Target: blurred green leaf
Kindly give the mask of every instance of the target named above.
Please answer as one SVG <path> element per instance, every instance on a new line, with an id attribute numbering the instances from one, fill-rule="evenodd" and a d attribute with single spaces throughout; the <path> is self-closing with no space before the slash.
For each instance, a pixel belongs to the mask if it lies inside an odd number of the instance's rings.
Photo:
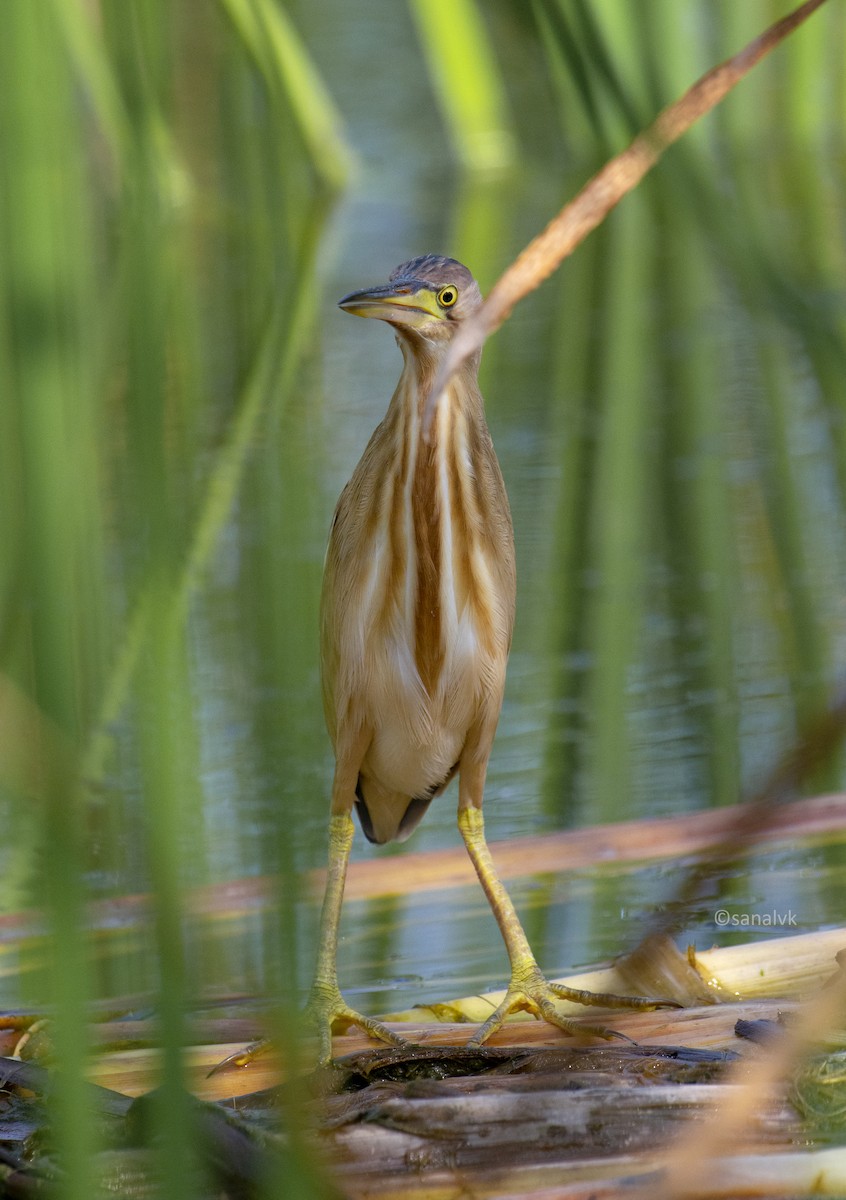
<path id="1" fill-rule="evenodd" d="M 329 185 L 336 188 L 342 186 L 355 165 L 355 159 L 343 136 L 341 118 L 306 49 L 281 4 L 268 0 L 220 0 L 221 4 L 272 88 L 280 88 L 290 104 L 305 143 L 320 174 Z"/>
<path id="2" fill-rule="evenodd" d="M 517 149 L 509 126 L 507 98 L 495 55 L 475 0 L 410 0 L 412 14 L 416 23 L 440 108 L 451 134 L 459 162 L 466 168 L 486 171 L 503 169 L 515 160 Z"/>

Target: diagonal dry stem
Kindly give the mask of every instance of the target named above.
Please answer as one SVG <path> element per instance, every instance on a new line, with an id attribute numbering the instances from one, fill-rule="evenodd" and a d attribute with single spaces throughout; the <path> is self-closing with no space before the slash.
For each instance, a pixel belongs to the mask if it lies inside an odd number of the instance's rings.
<path id="1" fill-rule="evenodd" d="M 764 57 L 826 1 L 809 0 L 775 23 L 738 53 L 709 71 L 675 102 L 660 112 L 654 122 L 635 138 L 628 148 L 608 162 L 524 249 L 496 283 L 478 313 L 463 324 L 455 337 L 427 400 L 424 429 L 428 436 L 437 401 L 455 370 L 484 344 L 485 340 L 507 319 L 516 304 L 542 283 L 628 193 L 633 190 L 669 146 L 681 137 L 698 119 L 710 111 Z"/>

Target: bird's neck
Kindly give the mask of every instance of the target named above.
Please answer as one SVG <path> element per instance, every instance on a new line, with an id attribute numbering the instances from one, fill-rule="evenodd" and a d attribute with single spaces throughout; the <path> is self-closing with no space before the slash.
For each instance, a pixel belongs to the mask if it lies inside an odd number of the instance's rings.
<path id="1" fill-rule="evenodd" d="M 431 391 L 445 359 L 448 343 L 430 343 L 418 337 L 413 341 L 404 336 L 398 336 L 397 340 L 403 355 L 404 367 L 392 404 L 398 406 L 407 432 L 416 435 Z M 443 420 L 445 416 L 460 414 L 466 421 L 485 423 L 484 407 L 477 381 L 479 358 L 478 353 L 458 369 L 448 384 L 437 405 L 435 425 L 454 424 Z"/>
<path id="2" fill-rule="evenodd" d="M 474 474 L 476 447 L 487 436 L 483 404 L 476 380 L 477 363 L 466 364 L 450 381 L 436 406 L 434 420 L 424 436 L 422 415 L 434 381 L 440 369 L 443 347 L 436 347 L 437 353 L 402 343 L 404 369 L 385 421 L 393 436 L 396 489 L 410 552 L 403 571 L 408 588 L 408 612 L 413 614 L 414 657 L 422 683 L 430 695 L 435 693 L 444 663 L 445 647 L 444 627 L 466 603 L 468 590 L 465 480 Z"/>

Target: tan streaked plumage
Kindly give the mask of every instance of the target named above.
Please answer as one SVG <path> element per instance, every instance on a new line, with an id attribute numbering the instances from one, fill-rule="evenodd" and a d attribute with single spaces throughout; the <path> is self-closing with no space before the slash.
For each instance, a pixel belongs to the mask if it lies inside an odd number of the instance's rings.
<path id="1" fill-rule="evenodd" d="M 512 976 L 507 998 L 471 1041 L 482 1043 L 512 1009 L 525 1008 L 566 1029 L 573 1025 L 554 1008 L 555 997 L 647 1007 L 655 1002 L 578 993 L 548 984 L 538 968 L 509 897 L 497 877 L 485 843 L 481 811 L 485 776 L 502 702 L 515 607 L 515 570 L 512 526 L 506 491 L 488 430 L 477 382 L 478 358 L 467 362 L 440 398 L 429 438 L 421 437 L 421 416 L 435 375 L 455 330 L 482 302 L 478 286 L 467 269 L 452 259 L 429 255 L 398 266 L 387 285 L 348 295 L 339 303 L 346 311 L 387 321 L 394 327 L 404 360 L 402 374 L 384 420 L 375 431 L 336 508 L 327 552 L 321 610 L 321 647 L 325 715 L 337 758 L 331 805 L 329 869 L 311 1010 L 319 1025 L 322 1060 L 331 1057 L 331 1026 L 356 1023 L 386 1041 L 401 1041 L 389 1028 L 348 1008 L 338 988 L 335 958 L 344 882 L 353 829 L 350 812 L 356 805 L 366 836 L 379 843 L 406 838 L 457 771 L 459 778 L 459 828 L 507 944 Z"/>

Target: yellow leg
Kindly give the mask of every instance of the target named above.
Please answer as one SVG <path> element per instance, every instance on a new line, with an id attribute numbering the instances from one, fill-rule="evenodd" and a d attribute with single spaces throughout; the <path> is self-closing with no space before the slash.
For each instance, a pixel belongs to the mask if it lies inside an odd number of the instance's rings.
<path id="1" fill-rule="evenodd" d="M 381 1023 L 350 1008 L 343 999 L 337 982 L 337 954 L 338 934 L 347 868 L 354 831 L 353 822 L 348 812 L 331 815 L 329 829 L 329 858 L 327 879 L 321 915 L 316 970 L 308 1005 L 309 1014 L 317 1027 L 319 1040 L 319 1062 L 323 1064 L 331 1062 L 333 1025 L 342 1030 L 354 1023 L 373 1037 L 394 1045 L 405 1045 L 405 1041 Z"/>
<path id="2" fill-rule="evenodd" d="M 568 1032 L 589 1033 L 608 1038 L 621 1035 L 605 1027 L 589 1026 L 560 1014 L 554 1003 L 555 999 L 564 999 L 586 1005 L 647 1010 L 669 1004 L 675 1006 L 673 1002 L 584 991 L 548 982 L 538 966 L 511 900 L 496 871 L 485 839 L 483 815 L 479 808 L 469 806 L 459 808 L 458 823 L 464 842 L 503 936 L 511 965 L 511 979 L 503 1001 L 467 1044 L 471 1047 L 481 1045 L 501 1026 L 506 1016 L 515 1011 L 527 1011 Z"/>

